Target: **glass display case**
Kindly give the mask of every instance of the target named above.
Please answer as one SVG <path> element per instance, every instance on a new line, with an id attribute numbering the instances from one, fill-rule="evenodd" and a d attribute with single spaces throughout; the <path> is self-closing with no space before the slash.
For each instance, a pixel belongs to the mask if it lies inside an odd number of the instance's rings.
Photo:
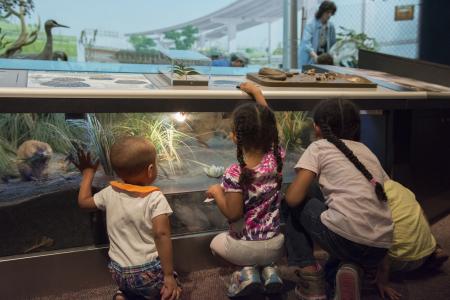
<path id="1" fill-rule="evenodd" d="M 148 65 L 143 73 L 135 67 L 126 74 L 116 74 L 116 69 L 98 72 L 85 72 L 86 68 L 74 70 L 62 69 L 74 66 L 63 63 L 50 71 L 0 69 L 0 215 L 0 272 L 10 275 L 0 286 L 9 299 L 17 295 L 17 281 L 33 287 L 19 292 L 24 298 L 34 295 L 46 295 L 110 284 L 110 277 L 106 270 L 107 240 L 104 214 L 98 211 L 90 213 L 80 210 L 76 202 L 81 175 L 67 160 L 78 145 L 93 152 L 102 161 L 94 182 L 95 192 L 105 187 L 114 176 L 107 158 L 107 149 L 120 134 L 131 134 L 143 136 L 154 142 L 158 150 L 159 177 L 155 183 L 166 196 L 174 212 L 171 218 L 174 249 L 174 262 L 176 269 L 184 272 L 215 267 L 217 263 L 209 250 L 209 245 L 213 236 L 229 226 L 214 202 L 205 204 L 205 191 L 209 185 L 220 182 L 221 169 L 236 161 L 236 149 L 228 135 L 231 129 L 230 113 L 240 102 L 250 100 L 249 96 L 235 87 L 245 79 L 245 73 L 254 72 L 249 68 L 235 68 L 240 72 L 220 73 L 214 70 L 210 85 L 202 87 L 172 86 L 160 80 L 161 74 L 149 74 Z M 283 183 L 288 185 L 294 177 L 294 166 L 304 149 L 312 140 L 312 123 L 306 112 L 323 99 L 338 98 L 352 99 L 362 109 L 388 111 L 378 115 L 368 114 L 362 121 L 362 141 L 371 141 L 385 154 L 386 170 L 394 170 L 394 146 L 402 141 L 393 141 L 399 132 L 410 130 L 410 123 L 397 120 L 395 110 L 434 109 L 449 109 L 449 88 L 441 87 L 439 93 L 401 88 L 384 78 L 378 78 L 376 88 L 328 88 L 262 87 L 263 93 L 276 114 L 282 145 L 288 150 L 283 170 Z M 355 74 L 370 77 L 359 70 L 351 69 Z M 344 72 L 349 70 L 335 67 L 332 72 Z M 92 265 L 86 273 L 86 264 Z"/>
<path id="2" fill-rule="evenodd" d="M 101 164 L 94 181 L 94 189 L 98 190 L 108 185 L 115 176 L 108 157 L 108 149 L 117 137 L 125 134 L 141 136 L 153 142 L 157 150 L 158 179 L 155 183 L 165 194 L 174 212 L 171 217 L 172 231 L 175 236 L 227 229 L 227 222 L 214 203 L 206 203 L 204 192 L 211 184 L 219 183 L 225 168 L 236 161 L 236 147 L 229 136 L 231 129 L 230 113 L 214 112 L 193 112 L 181 113 L 173 112 L 169 113 L 91 113 L 80 115 L 74 120 L 71 115 L 42 113 L 0 114 L 0 174 L 2 181 L 0 185 L 0 235 L 1 239 L 0 256 L 5 256 L 108 243 L 102 212 L 86 213 L 77 206 L 77 195 L 81 174 L 68 161 L 79 146 L 91 152 L 99 159 Z M 306 112 L 276 112 L 282 145 L 288 150 L 283 174 L 285 183 L 293 179 L 293 167 L 305 147 L 311 142 L 312 122 Z"/>
<path id="3" fill-rule="evenodd" d="M 169 82 L 173 86 L 208 86 L 211 75 L 211 66 L 212 62 L 210 58 L 198 52 L 185 50 L 171 50 L 163 49 L 165 50 L 160 50 L 162 54 L 168 58 L 170 62 L 170 66 L 160 66 L 159 69 L 164 79 Z"/>

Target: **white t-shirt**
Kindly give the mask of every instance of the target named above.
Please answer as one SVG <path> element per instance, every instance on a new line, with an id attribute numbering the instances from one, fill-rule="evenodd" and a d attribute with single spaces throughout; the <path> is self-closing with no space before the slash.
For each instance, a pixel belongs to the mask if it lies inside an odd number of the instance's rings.
<path id="1" fill-rule="evenodd" d="M 159 191 L 155 191 L 142 198 L 134 197 L 130 194 L 123 191 L 113 189 L 110 185 L 94 195 L 94 201 L 98 209 L 105 210 L 106 212 L 107 229 L 110 243 L 109 252 L 109 257 L 123 267 L 136 266 L 147 263 L 155 259 L 158 255 L 152 232 L 152 219 L 160 215 L 165 214 L 171 215 L 172 211 L 164 195 Z"/>
<path id="2" fill-rule="evenodd" d="M 391 214 L 388 203 L 379 201 L 377 197 L 373 186 L 341 151 L 325 139 L 321 139 L 311 144 L 300 158 L 295 168 L 301 168 L 309 170 L 317 174 L 322 192 L 325 198 L 328 209 L 321 214 L 321 222 L 332 231 L 349 240 L 364 245 L 383 248 L 389 248 L 392 243 L 393 226 Z M 389 179 L 375 155 L 363 143 L 347 140 L 343 141 L 378 182 L 382 184 Z"/>

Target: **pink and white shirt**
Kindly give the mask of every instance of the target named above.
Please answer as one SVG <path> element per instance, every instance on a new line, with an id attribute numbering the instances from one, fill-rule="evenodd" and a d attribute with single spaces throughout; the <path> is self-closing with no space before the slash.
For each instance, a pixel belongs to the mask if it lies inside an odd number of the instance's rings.
<path id="1" fill-rule="evenodd" d="M 221 185 L 225 192 L 239 192 L 243 194 L 244 202 L 244 215 L 241 226 L 236 226 L 236 224 L 230 224 L 230 235 L 237 239 L 248 240 L 266 240 L 271 238 L 280 233 L 280 205 L 282 198 L 282 194 L 277 187 L 278 177 L 282 175 L 277 173 L 277 163 L 275 155 L 270 151 L 264 155 L 260 163 L 253 168 L 253 181 L 248 187 L 244 188 L 239 184 L 239 179 L 241 172 L 240 164 L 234 163 L 224 173 Z M 282 148 L 280 152 L 282 159 L 286 156 Z"/>

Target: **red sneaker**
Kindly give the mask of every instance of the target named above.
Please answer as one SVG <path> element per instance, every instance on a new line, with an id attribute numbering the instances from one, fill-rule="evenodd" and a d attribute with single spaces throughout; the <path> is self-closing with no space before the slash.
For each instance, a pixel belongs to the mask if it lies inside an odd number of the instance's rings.
<path id="1" fill-rule="evenodd" d="M 336 276 L 336 287 L 335 300 L 361 300 L 360 293 L 360 280 L 359 269 L 356 265 L 350 264 L 343 264 L 339 269 Z"/>

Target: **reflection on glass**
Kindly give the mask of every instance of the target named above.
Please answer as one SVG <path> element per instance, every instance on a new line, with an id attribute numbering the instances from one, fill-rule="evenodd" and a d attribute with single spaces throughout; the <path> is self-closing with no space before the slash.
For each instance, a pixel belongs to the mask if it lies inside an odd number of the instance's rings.
<path id="1" fill-rule="evenodd" d="M 138 113 L 86 114 L 80 119 L 66 119 L 64 114 L 0 114 L 0 219 L 0 256 L 14 255 L 46 250 L 107 243 L 102 213 L 86 213 L 78 208 L 77 197 L 80 175 L 73 165 L 68 164 L 68 158 L 73 157 L 79 146 L 90 151 L 100 160 L 101 165 L 94 182 L 94 187 L 101 190 L 114 176 L 109 159 L 109 149 L 116 138 L 122 135 L 133 135 L 145 137 L 153 142 L 157 148 L 159 175 L 156 183 L 166 195 L 174 211 L 171 219 L 173 235 L 225 229 L 227 224 L 214 203 L 204 203 L 204 192 L 209 185 L 219 182 L 224 169 L 236 161 L 236 148 L 229 136 L 231 129 L 231 120 L 228 113 L 181 113 Z M 276 112 L 282 145 L 288 150 L 283 174 L 286 183 L 293 179 L 293 167 L 305 147 L 311 142 L 312 124 L 306 112 Z"/>
<path id="2" fill-rule="evenodd" d="M 165 65 L 171 63 L 163 53 L 166 49 L 187 50 L 199 52 L 211 58 L 213 67 L 269 66 L 278 67 L 283 61 L 283 49 L 288 49 L 289 41 L 283 39 L 283 16 L 287 7 L 279 0 L 267 0 L 262 6 L 260 0 L 219 0 L 213 1 L 201 0 L 188 2 L 180 0 L 156 1 L 136 0 L 133 5 L 125 6 L 119 1 L 98 0 L 94 2 L 86 0 L 73 1 L 60 0 L 56 6 L 52 1 L 40 0 L 6 1 L 0 8 L 0 14 L 8 17 L 0 19 L 0 57 L 39 60 L 61 60 L 84 63 Z M 338 42 L 332 52 L 335 64 L 353 65 L 357 62 L 357 48 L 376 50 L 380 52 L 414 58 L 418 56 L 418 28 L 420 12 L 420 1 L 413 0 L 408 3 L 415 11 L 410 20 L 395 19 L 393 12 L 398 6 L 397 2 L 344 0 L 337 3 L 338 9 L 332 19 L 337 31 Z M 302 41 L 305 24 L 312 21 L 321 1 L 303 1 L 298 7 L 298 37 L 289 37 L 293 41 Z M 55 65 L 26 62 L 33 68 L 55 69 Z M 81 65 L 72 70 L 82 70 Z M 286 38 L 290 35 L 287 25 Z"/>
<path id="3" fill-rule="evenodd" d="M 0 14 L 8 17 L 0 19 L 1 34 L 5 34 L 0 43 L 0 55 L 4 58 L 11 58 L 89 62 L 136 64 L 170 64 L 164 52 L 169 49 L 198 51 L 214 60 L 214 66 L 238 67 L 250 64 L 269 64 L 276 65 L 281 63 L 283 3 L 277 0 L 265 1 L 263 6 L 259 1 L 249 0 L 242 1 L 228 0 L 186 2 L 181 0 L 153 1 L 138 0 L 127 6 L 120 2 L 101 0 L 93 2 L 86 0 L 75 1 L 61 0 L 56 6 L 52 1 L 40 0 L 28 0 L 24 1 L 5 1 L 0 8 Z"/>

